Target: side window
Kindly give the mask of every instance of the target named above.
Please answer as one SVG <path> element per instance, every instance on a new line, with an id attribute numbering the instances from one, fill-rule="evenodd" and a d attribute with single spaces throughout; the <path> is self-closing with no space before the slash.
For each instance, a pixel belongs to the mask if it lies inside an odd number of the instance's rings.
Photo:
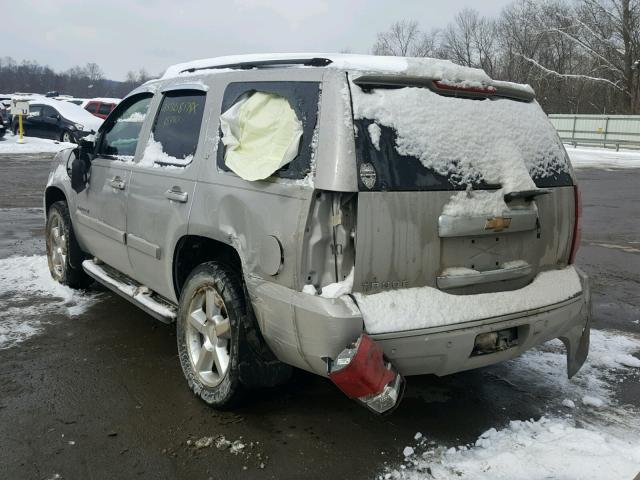
<path id="1" fill-rule="evenodd" d="M 220 139 L 217 152 L 217 164 L 220 169 L 226 171 L 234 171 L 247 180 L 255 180 L 271 176 L 293 179 L 303 179 L 310 172 L 313 147 L 313 136 L 317 121 L 320 86 L 317 82 L 241 82 L 228 84 L 222 102 Z M 264 163 L 264 149 L 274 156 L 269 169 Z M 278 151 L 273 151 L 276 144 L 280 147 Z M 281 161 L 277 163 L 278 156 Z"/>
<path id="2" fill-rule="evenodd" d="M 98 103 L 94 102 L 91 102 L 87 104 L 88 105 L 84 108 L 88 111 L 93 114 L 97 113 L 98 109 Z"/>
<path id="3" fill-rule="evenodd" d="M 103 115 L 107 115 L 111 112 L 112 108 L 112 104 L 105 103 L 101 103 L 99 108 L 98 111 L 98 113 Z"/>
<path id="4" fill-rule="evenodd" d="M 151 93 L 145 93 L 128 99 L 119 105 L 116 114 L 108 119 L 108 123 L 104 126 L 97 154 L 102 156 L 115 157 L 123 156 L 126 157 L 134 157 L 141 129 L 147 114 L 152 97 Z"/>
<path id="5" fill-rule="evenodd" d="M 45 118 L 57 117 L 58 113 L 53 107 L 45 105 L 42 109 L 42 116 Z"/>
<path id="6" fill-rule="evenodd" d="M 172 91 L 165 93 L 155 119 L 149 140 L 140 164 L 146 166 L 151 166 L 155 163 L 178 165 L 186 165 L 191 162 L 195 154 L 199 138 L 206 97 L 206 93 L 198 90 L 184 90 L 182 91 Z"/>
<path id="7" fill-rule="evenodd" d="M 29 111 L 28 118 L 40 118 L 42 114 L 43 105 L 30 105 L 29 107 Z"/>

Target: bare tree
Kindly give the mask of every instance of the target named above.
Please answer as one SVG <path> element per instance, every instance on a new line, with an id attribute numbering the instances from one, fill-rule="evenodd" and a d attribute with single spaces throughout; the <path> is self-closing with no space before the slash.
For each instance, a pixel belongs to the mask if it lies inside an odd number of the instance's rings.
<path id="1" fill-rule="evenodd" d="M 93 82 L 97 82 L 98 80 L 102 80 L 104 77 L 104 73 L 100 67 L 95 63 L 91 62 L 86 64 L 85 69 L 86 76 Z"/>
<path id="2" fill-rule="evenodd" d="M 393 23 L 388 31 L 384 32 L 378 33 L 376 42 L 373 47 L 372 51 L 374 55 L 408 56 L 415 57 L 434 56 L 437 50 L 437 31 L 426 33 L 420 30 L 416 21 L 401 20 Z"/>

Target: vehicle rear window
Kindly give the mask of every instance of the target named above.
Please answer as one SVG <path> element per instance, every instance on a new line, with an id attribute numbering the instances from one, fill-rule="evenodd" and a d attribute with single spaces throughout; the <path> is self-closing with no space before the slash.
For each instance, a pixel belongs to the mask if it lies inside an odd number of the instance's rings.
<path id="1" fill-rule="evenodd" d="M 113 105 L 112 104 L 108 104 L 102 103 L 104 104 L 101 104 L 98 110 L 98 113 L 104 115 L 108 115 L 111 111 L 113 107 Z"/>
<path id="2" fill-rule="evenodd" d="M 237 82 L 228 85 L 224 94 L 221 113 L 225 112 L 241 99 L 254 92 L 259 92 L 281 96 L 286 99 L 302 124 L 302 133 L 297 156 L 291 161 L 276 171 L 273 176 L 282 178 L 297 179 L 304 179 L 311 169 L 311 161 L 313 148 L 312 143 L 313 135 L 317 121 L 320 86 L 318 82 Z M 221 170 L 230 171 L 229 167 L 225 164 L 225 147 L 221 139 L 217 151 L 217 165 Z M 222 139 L 222 132 L 219 133 Z"/>
<path id="3" fill-rule="evenodd" d="M 84 108 L 88 111 L 93 114 L 98 112 L 98 103 L 92 102 L 88 104 L 86 104 L 88 105 Z"/>
<path id="4" fill-rule="evenodd" d="M 440 95 L 426 88 L 413 87 L 364 89 L 352 83 L 351 87 L 356 131 L 356 152 L 361 190 L 389 190 L 393 191 L 491 189 L 511 186 L 533 181 L 538 188 L 573 185 L 566 153 L 556 132 L 537 103 L 504 98 L 488 99 L 455 98 Z"/>
<path id="5" fill-rule="evenodd" d="M 160 144 L 162 151 L 169 157 L 156 159 L 155 162 L 184 164 L 191 160 L 196 151 L 199 138 L 206 96 L 205 92 L 193 90 L 181 91 L 166 92 L 153 125 L 152 134 L 152 140 Z"/>

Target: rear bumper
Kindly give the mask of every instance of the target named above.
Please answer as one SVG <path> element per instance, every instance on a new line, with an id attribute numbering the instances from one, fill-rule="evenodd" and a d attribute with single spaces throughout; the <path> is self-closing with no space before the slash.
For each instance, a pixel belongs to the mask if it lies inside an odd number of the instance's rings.
<path id="1" fill-rule="evenodd" d="M 440 376 L 490 365 L 516 357 L 536 346 L 556 338 L 562 339 L 567 351 L 568 376 L 573 376 L 580 368 L 586 359 L 589 343 L 591 311 L 590 291 L 587 277 L 579 271 L 583 288 L 582 294 L 559 304 L 549 306 L 543 309 L 460 325 L 456 328 L 446 327 L 421 331 L 372 335 L 372 338 L 382 345 L 386 355 L 403 375 L 434 374 Z M 503 351 L 477 356 L 471 356 L 476 338 L 479 334 L 501 330 L 511 328 L 518 328 L 518 345 Z"/>
<path id="2" fill-rule="evenodd" d="M 560 338 L 567 348 L 568 375 L 573 376 L 583 364 L 588 353 L 591 311 L 590 289 L 586 275 L 578 270 L 582 286 L 581 294 L 563 302 L 534 310 L 461 324 L 418 330 L 371 335 L 383 348 L 386 356 L 402 375 L 436 374 L 440 376 L 489 365 L 513 358 L 551 339 Z M 264 281 L 247 279 L 247 285 L 263 335 L 276 356 L 285 363 L 326 376 L 326 357 L 334 358 L 363 332 L 364 324 L 357 306 L 348 299 L 327 299 L 302 293 Z M 471 356 L 477 335 L 510 328 L 518 328 L 518 345 L 503 351 L 477 356 Z"/>

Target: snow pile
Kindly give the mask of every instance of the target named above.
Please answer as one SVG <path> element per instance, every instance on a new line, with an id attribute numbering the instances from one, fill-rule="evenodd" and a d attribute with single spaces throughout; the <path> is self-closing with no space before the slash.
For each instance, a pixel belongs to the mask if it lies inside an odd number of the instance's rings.
<path id="1" fill-rule="evenodd" d="M 513 421 L 503 430 L 490 429 L 481 435 L 474 445 L 428 451 L 414 462 L 415 468 L 404 472 L 394 472 L 384 478 L 420 479 L 433 478 L 440 480 L 448 479 L 499 480 L 555 478 L 577 480 L 634 478 L 640 468 L 640 443 L 631 439 L 619 438 L 604 432 L 598 432 L 573 426 L 569 420 L 542 418 L 537 421 Z M 422 472 L 429 468 L 431 476 Z"/>
<path id="2" fill-rule="evenodd" d="M 72 143 L 60 142 L 52 140 L 25 136 L 23 144 L 17 143 L 20 136 L 7 132 L 3 138 L 0 138 L 0 154 L 5 154 L 9 155 L 16 154 L 27 154 L 54 153 L 69 148 L 74 148 L 78 146 Z"/>
<path id="3" fill-rule="evenodd" d="M 472 185 L 483 180 L 488 183 L 501 185 L 503 191 L 493 193 L 501 196 L 509 191 L 537 189 L 531 177 L 545 177 L 557 172 L 566 172 L 569 168 L 563 148 L 559 141 L 555 130 L 540 107 L 535 102 L 527 103 L 504 99 L 477 101 L 442 96 L 423 88 L 377 89 L 367 93 L 353 84 L 354 117 L 359 119 L 366 118 L 394 129 L 397 135 L 396 148 L 399 154 L 419 159 L 425 167 L 450 178 L 453 183 L 460 185 Z"/>
<path id="4" fill-rule="evenodd" d="M 380 151 L 380 143 L 379 145 L 381 134 L 381 130 L 379 126 L 375 123 L 371 123 L 368 127 L 368 131 L 371 141 L 373 145 L 376 150 Z"/>
<path id="5" fill-rule="evenodd" d="M 526 353 L 522 356 L 493 368 L 496 373 L 507 380 L 517 388 L 529 391 L 535 388 L 558 400 L 565 399 L 570 400 L 574 403 L 584 403 L 585 396 L 599 399 L 608 405 L 614 404 L 614 393 L 609 385 L 616 381 L 618 374 L 633 372 L 635 368 L 640 368 L 640 361 L 633 354 L 640 351 L 640 339 L 615 332 L 592 329 L 589 355 L 586 362 L 576 376 L 571 379 L 566 378 L 566 355 L 564 345 L 558 340 L 554 340 Z M 608 416 L 607 422 L 613 422 L 609 412 L 595 412 L 595 414 Z"/>
<path id="6" fill-rule="evenodd" d="M 431 287 L 421 287 L 387 291 L 370 295 L 355 293 L 353 294 L 362 313 L 367 333 L 373 334 L 402 331 L 455 324 L 519 312 L 542 307 L 566 300 L 580 293 L 582 289 L 579 277 L 573 265 L 560 270 L 554 270 L 540 273 L 530 284 L 518 290 L 471 295 L 452 295 Z"/>
<path id="7" fill-rule="evenodd" d="M 329 284 L 321 288 L 320 296 L 331 299 L 338 298 L 350 294 L 353 288 L 354 276 L 354 268 L 352 268 L 348 276 L 342 281 Z M 313 284 L 308 284 L 303 286 L 302 292 L 311 295 L 318 295 L 318 292 Z"/>
<path id="8" fill-rule="evenodd" d="M 143 167 L 152 167 L 164 165 L 184 166 L 189 164 L 193 159 L 193 155 L 189 155 L 181 159 L 171 156 L 164 152 L 162 144 L 154 139 L 153 132 L 150 136 L 142 157 L 136 165 Z"/>
<path id="9" fill-rule="evenodd" d="M 128 117 L 124 118 L 119 118 L 117 119 L 117 123 L 125 122 L 138 123 L 143 123 L 146 117 L 146 113 L 143 113 L 139 111 L 136 111 L 131 113 Z"/>
<path id="10" fill-rule="evenodd" d="M 473 444 L 448 448 L 437 446 L 421 436 L 415 435 L 414 455 L 405 458 L 406 447 L 403 452 L 404 462 L 400 469 L 386 472 L 379 478 L 416 480 L 421 479 L 489 479 L 494 480 L 505 479 L 536 480 L 546 478 L 574 480 L 597 478 L 615 480 L 634 477 L 640 470 L 640 444 L 638 438 L 640 423 L 637 413 L 631 406 L 615 404 L 612 386 L 621 376 L 637 373 L 625 365 L 633 353 L 640 352 L 640 339 L 615 332 L 592 330 L 590 355 L 581 371 L 571 381 L 566 378 L 566 357 L 559 341 L 550 342 L 537 350 L 527 352 L 522 357 L 490 368 L 490 374 L 504 380 L 516 391 L 535 399 L 550 401 L 550 412 L 560 405 L 565 409 L 558 412 L 562 418 L 549 413 L 538 421 L 512 421 L 503 429 L 491 428 L 481 435 Z"/>
<path id="11" fill-rule="evenodd" d="M 45 256 L 21 256 L 0 259 L 0 308 L 3 312 L 0 322 L 0 348 L 8 348 L 39 332 L 43 312 L 57 312 L 69 316 L 77 316 L 86 311 L 96 300 L 97 296 L 73 290 L 54 281 L 51 277 Z"/>
<path id="12" fill-rule="evenodd" d="M 583 168 L 625 169 L 628 168 L 640 168 L 640 151 L 621 151 L 617 152 L 611 149 L 583 147 L 574 148 L 570 146 L 566 146 L 566 150 L 571 160 L 573 167 L 578 169 Z"/>

